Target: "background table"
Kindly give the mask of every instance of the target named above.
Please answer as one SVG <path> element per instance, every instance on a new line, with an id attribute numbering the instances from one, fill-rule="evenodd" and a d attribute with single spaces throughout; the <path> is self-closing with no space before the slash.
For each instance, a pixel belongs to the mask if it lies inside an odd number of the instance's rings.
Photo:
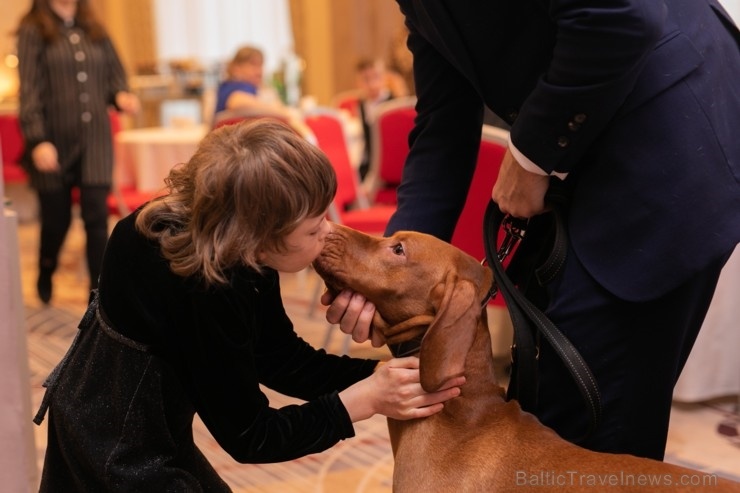
<path id="1" fill-rule="evenodd" d="M 208 127 L 204 125 L 192 125 L 180 127 L 154 127 L 126 130 L 117 133 L 115 140 L 116 163 L 115 178 L 120 187 L 134 187 L 138 190 L 147 192 L 159 190 L 164 187 L 164 181 L 172 167 L 180 163 L 187 162 L 196 150 L 199 143 L 208 131 Z"/>

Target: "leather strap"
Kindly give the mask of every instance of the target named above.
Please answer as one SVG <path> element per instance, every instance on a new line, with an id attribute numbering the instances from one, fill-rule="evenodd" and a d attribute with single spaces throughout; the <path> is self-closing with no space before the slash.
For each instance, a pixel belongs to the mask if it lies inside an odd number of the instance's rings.
<path id="1" fill-rule="evenodd" d="M 514 390 L 509 393 L 515 395 L 523 409 L 531 412 L 536 409 L 538 383 L 537 379 L 538 339 L 543 336 L 561 358 L 573 377 L 583 397 L 590 415 L 590 424 L 586 436 L 593 432 L 601 421 L 601 398 L 597 383 L 589 368 L 576 348 L 559 330 L 514 284 L 505 271 L 497 252 L 497 240 L 498 232 L 507 217 L 491 199 L 485 212 L 484 221 L 484 240 L 487 264 L 492 268 L 496 285 L 503 295 L 512 320 L 514 331 L 514 346 L 512 350 L 513 377 L 510 383 Z M 567 235 L 559 205 L 560 200 L 554 200 L 551 212 L 555 221 L 555 235 L 554 244 L 548 258 L 543 265 L 535 270 L 535 275 L 542 286 L 550 281 L 558 272 L 564 263 L 567 249 Z M 526 229 L 526 225 L 519 225 Z"/>

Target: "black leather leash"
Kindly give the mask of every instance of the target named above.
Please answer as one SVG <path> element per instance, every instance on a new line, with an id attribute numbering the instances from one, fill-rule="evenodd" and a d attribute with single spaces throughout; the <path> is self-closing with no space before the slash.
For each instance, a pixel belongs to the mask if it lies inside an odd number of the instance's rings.
<path id="1" fill-rule="evenodd" d="M 514 284 L 500 262 L 526 234 L 527 220 L 517 219 L 503 213 L 492 199 L 485 212 L 483 229 L 486 259 L 494 274 L 493 295 L 498 289 L 504 297 L 514 328 L 514 345 L 512 349 L 512 378 L 508 395 L 515 396 L 524 410 L 532 412 L 536 409 L 538 384 L 537 377 L 538 341 L 542 335 L 561 358 L 573 377 L 586 403 L 590 416 L 589 428 L 584 439 L 597 428 L 601 419 L 601 396 L 594 376 L 576 348 L 542 312 Z M 543 286 L 556 275 L 564 263 L 567 249 L 567 235 L 562 216 L 563 196 L 552 186 L 547 198 L 555 224 L 554 243 L 547 260 L 533 272 L 537 280 Z M 498 232 L 502 226 L 508 235 L 501 248 L 497 248 Z"/>

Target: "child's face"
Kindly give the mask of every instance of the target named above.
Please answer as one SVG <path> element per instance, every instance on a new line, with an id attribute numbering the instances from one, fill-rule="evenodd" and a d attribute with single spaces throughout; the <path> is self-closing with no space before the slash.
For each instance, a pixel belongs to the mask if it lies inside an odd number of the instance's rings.
<path id="1" fill-rule="evenodd" d="M 232 69 L 232 75 L 234 79 L 245 81 L 257 86 L 261 85 L 263 77 L 263 59 L 260 57 L 255 55 L 251 59 L 238 64 L 234 65 Z"/>
<path id="2" fill-rule="evenodd" d="M 361 90 L 365 91 L 366 95 L 371 99 L 376 99 L 385 88 L 385 74 L 381 67 L 376 64 L 361 71 L 357 76 L 358 85 Z"/>
<path id="3" fill-rule="evenodd" d="M 298 272 L 309 266 L 322 250 L 326 236 L 330 229 L 330 225 L 326 218 L 326 212 L 320 216 L 304 219 L 296 229 L 285 238 L 285 243 L 287 248 L 286 252 L 264 251 L 258 255 L 259 262 L 280 272 L 293 273 Z"/>

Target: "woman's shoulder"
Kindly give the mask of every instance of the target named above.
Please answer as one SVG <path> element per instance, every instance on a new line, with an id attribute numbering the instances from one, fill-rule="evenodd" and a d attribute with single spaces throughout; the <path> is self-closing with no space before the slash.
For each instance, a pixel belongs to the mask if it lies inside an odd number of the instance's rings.
<path id="1" fill-rule="evenodd" d="M 36 39 L 36 38 L 41 39 L 41 26 L 34 19 L 25 18 L 21 20 L 18 26 L 17 33 L 18 37 L 25 39 L 31 38 Z"/>

